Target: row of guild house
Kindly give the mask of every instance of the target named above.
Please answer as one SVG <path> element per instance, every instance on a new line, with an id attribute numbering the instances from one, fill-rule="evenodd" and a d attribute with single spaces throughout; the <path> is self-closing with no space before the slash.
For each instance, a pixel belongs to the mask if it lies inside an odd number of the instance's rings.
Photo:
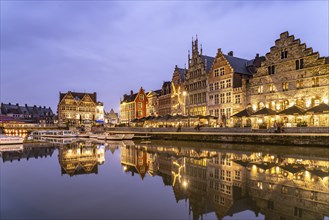
<path id="1" fill-rule="evenodd" d="M 219 48 L 215 57 L 205 56 L 199 46 L 198 39 L 192 40 L 192 53 L 188 52 L 188 68 L 180 68 L 175 66 L 171 81 L 164 82 L 161 89 L 147 92 L 142 88 L 136 93 L 126 94 L 120 102 L 120 111 L 121 123 L 128 123 L 139 119 L 161 121 L 158 116 L 169 118 L 179 118 L 179 123 L 171 123 L 176 126 L 187 118 L 199 118 L 194 122 L 201 123 L 200 118 L 208 118 L 208 126 L 250 127 L 258 128 L 271 127 L 276 123 L 283 123 L 287 126 L 293 127 L 298 126 L 329 126 L 329 108 L 328 104 L 329 94 L 329 57 L 320 57 L 320 54 L 285 31 L 264 56 L 257 55 L 252 59 L 246 59 L 234 56 L 233 51 L 226 54 Z M 210 123 L 209 118 L 216 118 Z"/>

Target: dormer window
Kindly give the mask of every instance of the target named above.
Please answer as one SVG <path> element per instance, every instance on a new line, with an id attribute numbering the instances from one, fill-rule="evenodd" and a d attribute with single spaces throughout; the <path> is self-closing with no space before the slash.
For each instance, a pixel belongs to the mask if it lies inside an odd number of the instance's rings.
<path id="1" fill-rule="evenodd" d="M 287 58 L 288 53 L 287 49 L 285 49 L 281 51 L 281 59 L 283 59 Z"/>

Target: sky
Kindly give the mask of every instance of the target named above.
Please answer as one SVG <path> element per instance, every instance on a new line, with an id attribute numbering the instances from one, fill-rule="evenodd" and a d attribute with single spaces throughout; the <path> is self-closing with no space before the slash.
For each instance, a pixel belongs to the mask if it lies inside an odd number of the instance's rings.
<path id="1" fill-rule="evenodd" d="M 198 36 L 199 44 L 202 44 L 203 54 L 214 57 L 219 47 L 225 53 L 234 50 L 234 56 L 252 60 L 257 53 L 265 56 L 281 33 L 287 31 L 293 35 L 322 56 L 328 56 L 329 22 L 329 1 L 163 1 L 76 1 L 8 1 L 0 0 L 1 46 L 0 80 L 1 103 L 15 103 L 50 107 L 56 112 L 60 93 L 71 91 L 92 93 L 97 91 L 97 100 L 103 102 L 107 112 L 112 108 L 118 113 L 120 98 L 131 90 L 137 92 L 142 87 L 147 91 L 160 89 L 164 81 L 170 81 L 176 64 L 182 68 L 187 64 L 188 52 L 191 48 L 192 37 Z"/>

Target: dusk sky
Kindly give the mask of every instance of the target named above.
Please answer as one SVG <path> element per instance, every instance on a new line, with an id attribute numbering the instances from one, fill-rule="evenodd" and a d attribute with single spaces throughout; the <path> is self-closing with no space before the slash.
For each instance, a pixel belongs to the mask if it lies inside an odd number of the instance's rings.
<path id="1" fill-rule="evenodd" d="M 329 22 L 328 10 L 329 1 L 269 1 L 265 2 L 257 1 L 193 1 L 189 2 L 181 1 L 157 2 L 143 1 L 134 2 L 128 1 L 1 1 L 1 102 L 48 106 L 56 113 L 60 92 L 74 91 L 79 92 L 97 92 L 98 100 L 104 102 L 106 112 L 113 108 L 118 113 L 120 98 L 131 90 L 137 92 L 141 86 L 147 91 L 160 89 L 163 82 L 171 80 L 175 65 L 183 68 L 187 61 L 188 52 L 191 48 L 192 39 L 197 34 L 205 55 L 215 56 L 219 47 L 225 53 L 234 50 L 234 56 L 249 59 L 254 58 L 256 53 L 264 56 L 282 32 L 288 31 L 322 56 L 328 56 Z"/>

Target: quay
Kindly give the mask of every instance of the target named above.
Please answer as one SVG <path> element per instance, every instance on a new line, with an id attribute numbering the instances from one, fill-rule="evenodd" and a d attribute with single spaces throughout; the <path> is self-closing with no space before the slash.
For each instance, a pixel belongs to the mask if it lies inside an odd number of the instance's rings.
<path id="1" fill-rule="evenodd" d="M 163 140 L 186 141 L 211 142 L 227 143 L 254 144 L 272 145 L 301 146 L 316 147 L 320 146 L 329 148 L 329 133 L 282 133 L 268 133 L 267 131 L 262 133 L 258 131 L 259 132 L 241 132 L 235 131 L 233 132 L 229 130 L 227 132 L 219 131 L 208 129 L 204 131 L 195 131 L 194 129 L 190 129 L 186 128 L 181 131 L 177 132 L 176 129 L 160 129 L 138 128 L 112 128 L 110 132 L 117 133 L 133 133 L 138 139 L 142 139 L 144 137 L 153 140 Z"/>

